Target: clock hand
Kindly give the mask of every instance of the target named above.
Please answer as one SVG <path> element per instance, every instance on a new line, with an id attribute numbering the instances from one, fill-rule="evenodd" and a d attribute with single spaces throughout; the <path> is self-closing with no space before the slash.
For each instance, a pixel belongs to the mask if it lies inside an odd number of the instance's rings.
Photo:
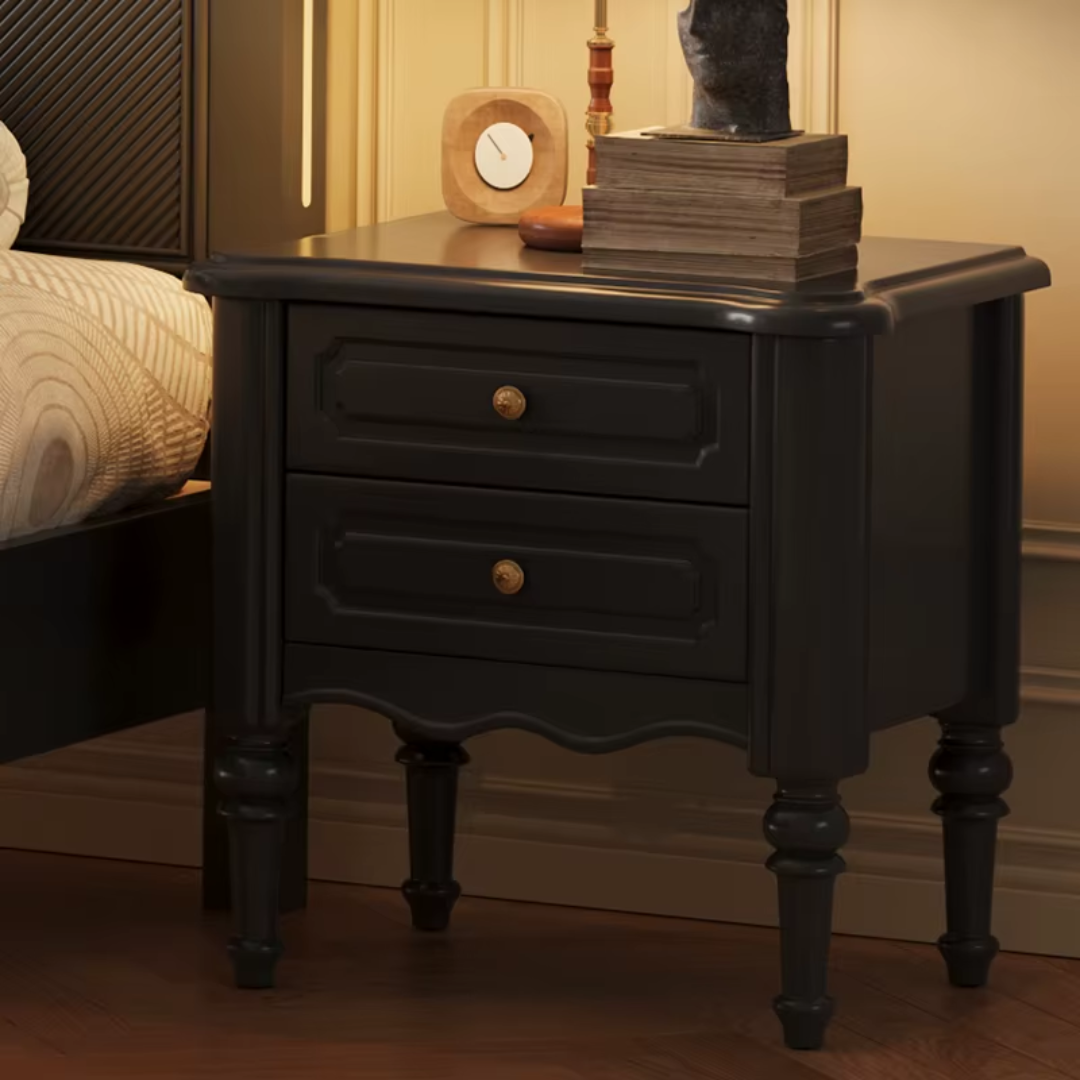
<path id="1" fill-rule="evenodd" d="M 508 156 L 504 153 L 501 149 L 490 133 L 487 134 L 489 139 L 495 147 L 498 153 L 500 154 L 501 160 L 506 161 Z"/>

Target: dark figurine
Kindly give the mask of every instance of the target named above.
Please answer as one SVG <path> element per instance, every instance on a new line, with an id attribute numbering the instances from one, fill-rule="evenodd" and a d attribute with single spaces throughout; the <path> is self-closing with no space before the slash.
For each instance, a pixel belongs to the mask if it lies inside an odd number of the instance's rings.
<path id="1" fill-rule="evenodd" d="M 791 135 L 789 88 L 787 70 L 789 25 L 786 0 L 692 0 L 688 9 L 679 16 L 680 39 L 695 85 L 692 127 L 735 140 L 758 141 Z"/>

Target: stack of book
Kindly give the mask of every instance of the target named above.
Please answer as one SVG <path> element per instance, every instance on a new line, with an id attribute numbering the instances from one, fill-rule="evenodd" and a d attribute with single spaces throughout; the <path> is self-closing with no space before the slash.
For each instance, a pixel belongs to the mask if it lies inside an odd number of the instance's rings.
<path id="1" fill-rule="evenodd" d="M 598 185 L 584 191 L 584 267 L 587 272 L 636 275 L 656 273 L 706 279 L 734 279 L 790 284 L 854 270 L 862 224 L 862 189 L 847 186 L 848 146 L 846 137 L 806 135 L 768 143 L 738 143 L 674 135 L 659 128 L 597 138 Z"/>

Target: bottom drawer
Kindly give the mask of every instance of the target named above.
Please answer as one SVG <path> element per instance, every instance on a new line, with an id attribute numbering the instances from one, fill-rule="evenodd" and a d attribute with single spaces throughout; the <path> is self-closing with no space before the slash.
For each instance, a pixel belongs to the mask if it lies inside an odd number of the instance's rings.
<path id="1" fill-rule="evenodd" d="M 742 681 L 746 676 L 747 568 L 747 516 L 746 511 L 635 501 L 293 475 L 287 478 L 286 505 L 285 635 L 288 641 L 553 665 Z"/>

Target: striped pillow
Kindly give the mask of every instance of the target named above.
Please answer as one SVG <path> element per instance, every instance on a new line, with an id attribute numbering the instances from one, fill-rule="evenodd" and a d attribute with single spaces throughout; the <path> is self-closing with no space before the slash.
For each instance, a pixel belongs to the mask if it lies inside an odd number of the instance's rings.
<path id="1" fill-rule="evenodd" d="M 29 185 L 26 160 L 15 137 L 4 124 L 0 121 L 0 250 L 11 249 L 26 215 Z"/>
<path id="2" fill-rule="evenodd" d="M 91 516 L 175 493 L 191 475 L 201 455 L 210 427 L 212 309 L 203 297 L 186 292 L 177 278 L 143 267 L 0 250 L 0 540 L 78 522 Z"/>

